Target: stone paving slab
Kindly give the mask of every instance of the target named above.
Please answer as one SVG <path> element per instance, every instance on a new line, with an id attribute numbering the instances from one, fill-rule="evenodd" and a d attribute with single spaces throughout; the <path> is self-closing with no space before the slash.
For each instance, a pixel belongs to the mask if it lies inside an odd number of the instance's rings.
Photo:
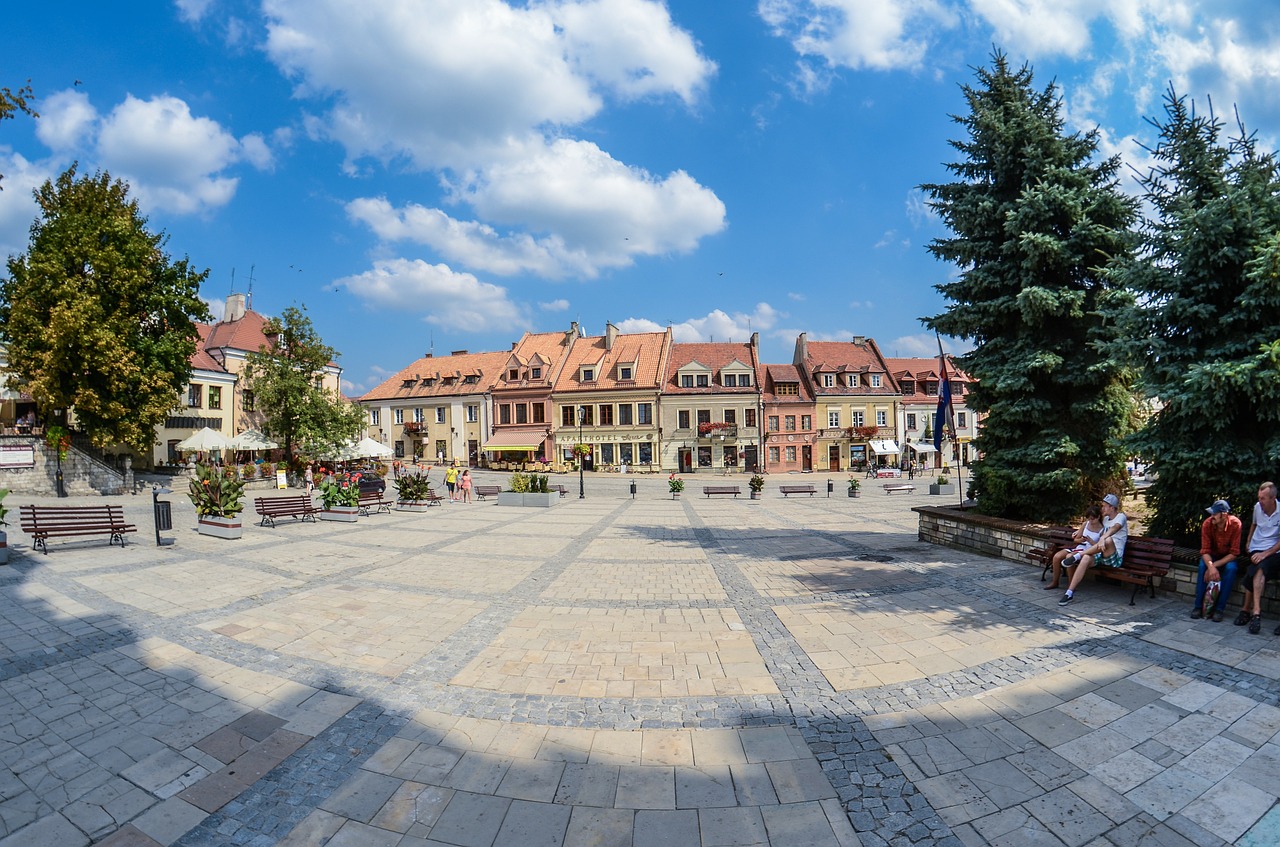
<path id="1" fill-rule="evenodd" d="M 21 532 L 11 533 L 12 564 L 0 573 L 0 847 L 16 845 L 503 845 L 982 845 L 1275 844 L 1280 827 L 1280 639 L 1189 617 L 1184 600 L 1130 596 L 1125 588 L 1089 583 L 1065 610 L 1032 567 L 918 543 L 912 506 L 926 497 L 670 499 L 663 478 L 638 476 L 634 501 L 625 476 L 587 479 L 588 497 L 528 510 L 478 503 L 372 517 L 351 525 L 282 522 L 231 542 L 196 535 L 190 505 L 174 497 L 175 545 L 56 543 L 48 556 L 32 554 Z M 128 519 L 150 527 L 149 499 L 124 499 Z"/>

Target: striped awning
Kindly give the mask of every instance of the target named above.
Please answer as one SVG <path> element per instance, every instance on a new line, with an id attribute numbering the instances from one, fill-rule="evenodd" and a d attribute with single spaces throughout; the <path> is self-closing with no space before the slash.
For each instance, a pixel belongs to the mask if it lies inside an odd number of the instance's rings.
<path id="1" fill-rule="evenodd" d="M 495 433 L 489 441 L 485 442 L 481 448 L 485 451 L 535 451 L 541 448 L 542 442 L 535 433 L 516 431 Z"/>

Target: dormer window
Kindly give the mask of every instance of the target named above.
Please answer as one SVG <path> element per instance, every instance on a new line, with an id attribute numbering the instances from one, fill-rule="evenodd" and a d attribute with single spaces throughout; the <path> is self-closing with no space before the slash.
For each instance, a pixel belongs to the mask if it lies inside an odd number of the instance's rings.
<path id="1" fill-rule="evenodd" d="M 405 379 L 402 383 L 402 387 L 407 388 L 415 386 L 416 380 L 414 379 Z"/>
<path id="2" fill-rule="evenodd" d="M 542 369 L 539 367 L 535 367 L 531 369 L 531 379 L 542 379 Z"/>
<path id="3" fill-rule="evenodd" d="M 858 374 L 848 374 L 846 378 L 847 383 L 848 387 L 855 388 L 859 387 L 859 378 Z"/>
<path id="4" fill-rule="evenodd" d="M 689 374 L 682 374 L 681 377 L 681 387 L 689 388 L 693 387 L 693 375 Z"/>
<path id="5" fill-rule="evenodd" d="M 871 374 L 871 385 L 873 388 L 877 388 L 881 387 L 881 374 Z"/>
<path id="6" fill-rule="evenodd" d="M 464 378 L 464 384 L 469 384 L 469 385 L 478 383 L 478 377 L 474 375 L 469 375 Z"/>
<path id="7" fill-rule="evenodd" d="M 436 381 L 434 377 L 430 377 L 422 379 L 422 384 L 427 387 L 431 387 L 435 385 L 435 381 Z"/>
<path id="8" fill-rule="evenodd" d="M 594 368 L 582 368 L 581 373 L 581 382 L 591 382 L 595 381 L 595 373 Z"/>
<path id="9" fill-rule="evenodd" d="M 914 393 L 915 389 L 914 381 L 903 381 L 901 384 L 902 392 L 905 394 L 910 394 Z"/>
<path id="10" fill-rule="evenodd" d="M 696 381 L 697 387 L 709 387 L 709 375 L 705 374 L 698 374 L 696 377 Z"/>
<path id="11" fill-rule="evenodd" d="M 510 369 L 508 375 L 508 381 L 513 381 L 511 382 L 519 381 L 519 369 Z"/>
<path id="12" fill-rule="evenodd" d="M 835 386 L 835 374 L 824 374 L 822 377 L 824 387 L 830 388 Z"/>
<path id="13" fill-rule="evenodd" d="M 633 380 L 633 367 L 628 365 L 619 366 L 619 379 L 625 381 Z"/>

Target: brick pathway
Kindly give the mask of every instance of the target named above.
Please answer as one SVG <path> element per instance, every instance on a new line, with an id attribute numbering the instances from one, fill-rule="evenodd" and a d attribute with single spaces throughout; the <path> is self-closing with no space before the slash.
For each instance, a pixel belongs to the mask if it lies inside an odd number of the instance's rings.
<path id="1" fill-rule="evenodd" d="M 438 845 L 520 847 L 543 845 L 787 845 L 1273 845 L 1280 842 L 1280 638 L 1187 618 L 1186 602 L 1164 597 L 1127 606 L 1128 590 L 1088 584 L 1066 610 L 1037 582 L 1038 569 L 917 543 L 912 505 L 938 500 L 922 495 L 850 498 L 668 499 L 664 478 L 639 478 L 639 497 L 628 498 L 626 476 L 588 479 L 588 499 L 566 498 L 550 510 L 499 508 L 493 501 L 363 518 L 356 525 L 280 523 L 230 543 L 196 536 L 190 504 L 174 495 L 176 545 L 151 545 L 148 497 L 124 500 L 141 531 L 123 551 L 100 542 L 53 541 L 50 556 L 31 554 L 21 532 L 9 533 L 13 556 L 0 582 L 0 847 L 120 845 Z"/>

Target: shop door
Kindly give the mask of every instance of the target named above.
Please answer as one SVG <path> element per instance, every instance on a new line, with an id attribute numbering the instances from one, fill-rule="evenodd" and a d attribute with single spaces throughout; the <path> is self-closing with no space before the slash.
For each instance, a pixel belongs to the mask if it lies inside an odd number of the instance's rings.
<path id="1" fill-rule="evenodd" d="M 745 468 L 750 472 L 755 473 L 759 471 L 758 462 L 758 448 L 754 445 L 750 445 L 745 448 L 744 453 L 745 453 L 744 460 Z"/>
<path id="2" fill-rule="evenodd" d="M 678 451 L 678 465 L 680 473 L 691 473 L 693 466 L 692 450 L 688 448 L 683 448 Z"/>
<path id="3" fill-rule="evenodd" d="M 807 444 L 802 446 L 801 451 L 802 471 L 811 472 L 813 468 L 812 463 L 812 446 Z"/>
<path id="4" fill-rule="evenodd" d="M 829 445 L 829 456 L 828 461 L 829 471 L 840 471 L 840 448 L 838 444 Z"/>

